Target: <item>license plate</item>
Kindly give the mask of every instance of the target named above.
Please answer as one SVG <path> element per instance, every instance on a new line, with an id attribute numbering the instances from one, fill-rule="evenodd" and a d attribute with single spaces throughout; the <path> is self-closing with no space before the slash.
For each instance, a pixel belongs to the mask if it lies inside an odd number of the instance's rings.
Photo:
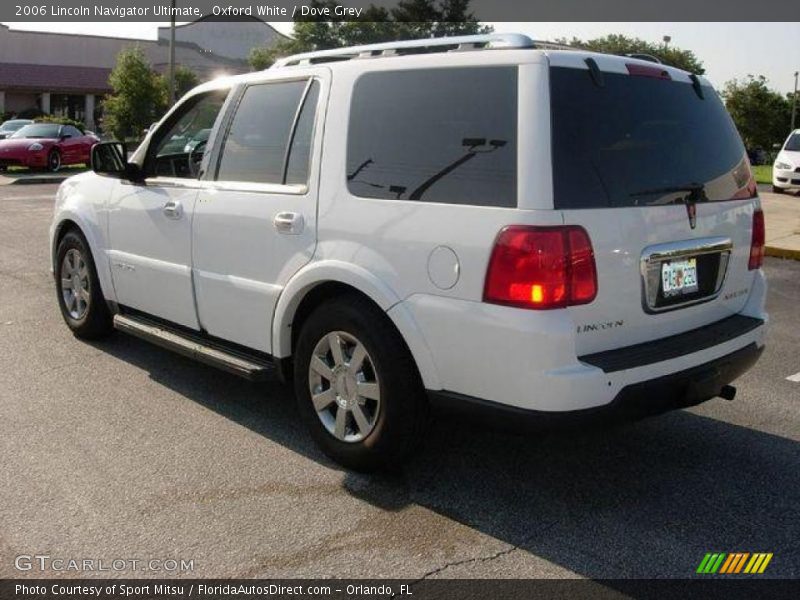
<path id="1" fill-rule="evenodd" d="M 670 261 L 662 263 L 661 273 L 662 279 L 662 289 L 665 297 L 671 297 L 677 295 L 683 295 L 693 293 L 698 291 L 697 267 L 697 258 L 688 258 L 690 259 Z"/>

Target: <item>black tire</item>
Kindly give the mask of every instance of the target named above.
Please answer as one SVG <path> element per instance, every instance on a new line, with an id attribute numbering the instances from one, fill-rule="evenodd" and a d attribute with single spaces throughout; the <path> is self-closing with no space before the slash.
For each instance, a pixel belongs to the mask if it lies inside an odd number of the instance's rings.
<path id="1" fill-rule="evenodd" d="M 420 376 L 410 352 L 402 338 L 386 315 L 369 301 L 357 295 L 345 295 L 334 299 L 316 309 L 304 323 L 298 337 L 294 355 L 294 382 L 299 411 L 313 438 L 327 456 L 349 469 L 366 472 L 399 467 L 421 439 L 428 421 L 428 406 Z M 379 384 L 380 408 L 373 413 L 374 423 L 372 430 L 360 441 L 342 441 L 326 428 L 313 405 L 309 380 L 312 355 L 316 347 L 329 333 L 338 331 L 351 335 L 363 345 L 368 355 L 367 359 Z M 329 409 L 338 415 L 339 408 L 334 402 Z"/>
<path id="2" fill-rule="evenodd" d="M 93 258 L 87 242 L 81 233 L 74 229 L 67 232 L 59 242 L 56 254 L 55 271 L 57 298 L 62 315 L 67 325 L 77 337 L 85 339 L 98 339 L 109 335 L 113 330 L 112 316 L 101 290 Z M 70 258 L 74 257 L 77 252 L 86 268 L 86 282 L 81 284 L 86 294 L 81 294 L 86 305 L 82 314 L 78 308 L 73 309 L 73 305 L 68 306 L 64 291 L 65 287 L 65 280 L 70 279 L 65 271 L 69 264 L 65 265 L 65 259 L 71 251 Z M 76 285 L 70 281 L 68 291 Z"/>
<path id="3" fill-rule="evenodd" d="M 51 172 L 57 172 L 61 167 L 61 153 L 56 149 L 52 149 L 48 155 L 47 170 Z"/>
<path id="4" fill-rule="evenodd" d="M 782 194 L 786 191 L 784 189 L 774 185 L 772 187 L 772 192 L 778 194 Z"/>

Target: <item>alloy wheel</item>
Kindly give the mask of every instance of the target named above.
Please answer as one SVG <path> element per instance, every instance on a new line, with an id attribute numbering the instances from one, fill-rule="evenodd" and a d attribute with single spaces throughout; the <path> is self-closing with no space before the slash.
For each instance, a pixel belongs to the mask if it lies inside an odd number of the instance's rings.
<path id="1" fill-rule="evenodd" d="M 61 292 L 65 308 L 70 317 L 76 320 L 82 319 L 86 314 L 89 308 L 91 295 L 89 288 L 89 273 L 88 266 L 80 251 L 71 247 L 65 254 L 61 266 Z"/>
<path id="2" fill-rule="evenodd" d="M 315 346 L 309 367 L 308 381 L 311 398 L 317 415 L 328 432 L 341 442 L 355 443 L 364 440 L 374 429 L 378 419 L 381 407 L 380 385 L 374 364 L 364 345 L 354 336 L 341 330 L 327 333 Z"/>

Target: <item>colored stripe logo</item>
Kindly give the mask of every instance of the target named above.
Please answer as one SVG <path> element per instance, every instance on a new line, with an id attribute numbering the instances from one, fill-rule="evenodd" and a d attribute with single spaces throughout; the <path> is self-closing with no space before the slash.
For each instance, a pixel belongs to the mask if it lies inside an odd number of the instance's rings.
<path id="1" fill-rule="evenodd" d="M 763 574 L 767 566 L 773 557 L 773 553 L 706 553 L 695 573 L 702 574 Z"/>

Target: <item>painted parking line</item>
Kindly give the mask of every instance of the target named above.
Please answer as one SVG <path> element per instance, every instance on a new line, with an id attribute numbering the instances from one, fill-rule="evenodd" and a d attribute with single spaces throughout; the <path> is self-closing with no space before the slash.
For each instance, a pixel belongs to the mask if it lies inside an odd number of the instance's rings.
<path id="1" fill-rule="evenodd" d="M 55 200 L 55 194 L 51 194 L 49 195 L 31 195 L 9 196 L 0 196 L 0 200 L 5 201 L 30 200 L 43 200 L 48 199 Z"/>
<path id="2" fill-rule="evenodd" d="M 800 383 L 800 372 L 796 373 L 785 378 L 789 381 Z"/>

